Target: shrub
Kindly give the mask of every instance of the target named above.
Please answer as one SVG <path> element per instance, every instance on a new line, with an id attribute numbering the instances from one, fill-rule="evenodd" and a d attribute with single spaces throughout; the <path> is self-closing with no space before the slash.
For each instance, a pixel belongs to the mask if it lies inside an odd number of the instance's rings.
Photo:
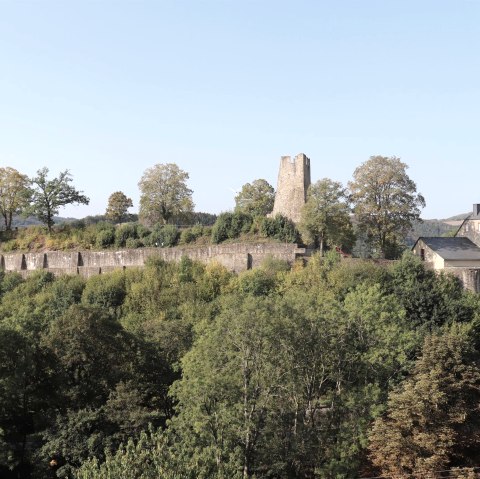
<path id="1" fill-rule="evenodd" d="M 141 224 L 137 224 L 137 236 L 139 239 L 143 239 L 148 237 L 151 233 L 150 229 L 146 227 L 147 226 Z"/>
<path id="2" fill-rule="evenodd" d="M 115 233 L 115 246 L 120 247 L 125 247 L 128 239 L 138 239 L 137 230 L 137 225 L 133 223 L 126 223 L 117 227 Z"/>
<path id="3" fill-rule="evenodd" d="M 127 238 L 127 239 L 125 243 L 126 248 L 133 249 L 138 248 L 143 246 L 143 244 L 141 240 L 137 238 Z"/>
<path id="4" fill-rule="evenodd" d="M 228 239 L 238 238 L 241 234 L 249 232 L 252 226 L 253 220 L 252 216 L 248 214 L 240 212 L 232 213 L 229 212 L 220 214 L 212 229 L 212 242 L 217 244 Z"/>
<path id="5" fill-rule="evenodd" d="M 291 267 L 288 261 L 277 258 L 269 254 L 261 263 L 260 268 L 270 274 L 275 274 L 281 272 L 285 272 L 290 271 Z"/>
<path id="6" fill-rule="evenodd" d="M 261 269 L 254 269 L 256 270 L 247 271 L 238 276 L 237 282 L 239 290 L 244 293 L 256 296 L 263 296 L 267 295 L 274 290 L 276 283 L 272 275 Z"/>
<path id="7" fill-rule="evenodd" d="M 197 225 L 190 228 L 185 229 L 181 232 L 179 244 L 185 244 L 192 243 L 194 242 L 204 234 L 204 227 L 201 225 Z"/>
<path id="8" fill-rule="evenodd" d="M 107 308 L 115 310 L 122 304 L 126 294 L 125 283 L 125 278 L 122 271 L 114 271 L 116 272 L 91 277 L 87 282 L 82 294 L 82 303 L 101 308 Z"/>
<path id="9" fill-rule="evenodd" d="M 265 217 L 260 219 L 259 230 L 262 237 L 274 238 L 278 240 L 293 243 L 297 242 L 299 238 L 299 234 L 294 224 L 290 219 L 278 214 L 273 218 L 269 218 Z"/>
<path id="10" fill-rule="evenodd" d="M 113 225 L 111 229 L 103 229 L 97 232 L 96 238 L 95 245 L 100 248 L 106 248 L 114 244 L 115 240 L 115 230 Z"/>
<path id="11" fill-rule="evenodd" d="M 171 247 L 176 245 L 178 241 L 179 237 L 179 232 L 176 226 L 172 225 L 157 225 L 153 228 L 152 232 L 148 238 L 146 238 L 146 244 L 151 246 L 164 247 Z"/>
<path id="12" fill-rule="evenodd" d="M 16 288 L 20 284 L 24 281 L 22 277 L 19 273 L 15 272 L 8 272 L 6 273 L 2 272 L 2 280 L 0 285 L 0 289 L 1 295 Z"/>

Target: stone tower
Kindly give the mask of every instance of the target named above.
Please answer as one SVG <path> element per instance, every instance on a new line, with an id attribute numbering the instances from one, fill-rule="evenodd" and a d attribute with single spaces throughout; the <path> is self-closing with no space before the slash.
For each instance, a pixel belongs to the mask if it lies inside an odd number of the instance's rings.
<path id="1" fill-rule="evenodd" d="M 281 157 L 280 167 L 273 211 L 271 215 L 281 214 L 289 218 L 296 223 L 300 222 L 301 210 L 306 201 L 307 190 L 311 183 L 310 164 L 310 159 L 305 156 L 302 152 L 293 158 L 286 156 Z"/>

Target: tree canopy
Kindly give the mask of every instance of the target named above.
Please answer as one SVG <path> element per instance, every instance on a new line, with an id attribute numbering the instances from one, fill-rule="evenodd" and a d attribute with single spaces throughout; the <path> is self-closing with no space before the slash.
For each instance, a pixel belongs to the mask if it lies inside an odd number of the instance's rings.
<path id="1" fill-rule="evenodd" d="M 464 327 L 456 326 L 442 335 L 437 334 L 426 338 L 421 357 L 416 363 L 411 377 L 404 382 L 398 390 L 390 393 L 387 413 L 376 420 L 370 435 L 370 453 L 373 463 L 380 468 L 382 475 L 389 476 L 398 476 L 422 477 L 454 466 L 469 467 L 477 466 L 480 457 L 478 453 L 480 425 L 478 414 L 478 406 L 480 402 L 480 357 Z"/>
<path id="2" fill-rule="evenodd" d="M 421 208 L 425 206 L 425 201 L 422 195 L 416 192 L 416 185 L 406 173 L 407 165 L 395 157 L 373 156 L 354 170 L 353 179 L 348 185 L 350 192 L 350 198 L 353 204 L 355 216 L 359 230 L 367 235 L 367 239 L 382 257 L 388 256 L 388 248 L 401 242 L 415 220 L 419 220 Z"/>
<path id="3" fill-rule="evenodd" d="M 10 167 L 2 167 L 0 170 L 0 213 L 4 219 L 5 229 L 10 231 L 12 224 L 13 215 L 19 213 L 28 206 L 31 192 L 29 188 L 30 182 L 29 178 L 27 176 L 20 173 L 15 169 Z"/>
<path id="4" fill-rule="evenodd" d="M 89 204 L 89 198 L 82 194 L 84 193 L 76 190 L 70 183 L 74 180 L 68 170 L 59 173 L 58 177 L 48 180 L 49 169 L 45 167 L 37 171 L 37 175 L 31 180 L 32 188 L 31 205 L 27 210 L 29 214 L 33 214 L 48 227 L 49 231 L 51 231 L 54 221 L 53 217 L 58 214 L 60 207 L 72 204 Z"/>
<path id="5" fill-rule="evenodd" d="M 250 214 L 254 216 L 265 216 L 273 210 L 275 195 L 274 189 L 265 179 L 258 179 L 250 183 L 243 185 L 241 190 L 235 197 L 235 211 Z"/>
<path id="6" fill-rule="evenodd" d="M 168 223 L 172 217 L 193 211 L 194 205 L 192 198 L 192 190 L 188 188 L 186 182 L 189 177 L 188 173 L 182 170 L 175 163 L 168 163 L 166 164 L 157 164 L 146 170 L 138 184 L 141 192 L 139 213 L 141 220 L 148 224 L 163 223 Z"/>
<path id="7" fill-rule="evenodd" d="M 340 183 L 324 178 L 311 185 L 307 193 L 307 201 L 303 208 L 299 227 L 304 241 L 314 244 L 319 247 L 320 255 L 323 255 L 325 245 L 350 248 L 354 240 L 353 229 L 350 217 L 350 209 L 348 204 L 347 193 Z"/>
<path id="8" fill-rule="evenodd" d="M 117 223 L 128 220 L 128 208 L 132 207 L 133 205 L 131 198 L 127 197 L 124 193 L 120 191 L 116 191 L 110 195 L 105 213 L 105 217 L 109 220 L 113 222 Z"/>

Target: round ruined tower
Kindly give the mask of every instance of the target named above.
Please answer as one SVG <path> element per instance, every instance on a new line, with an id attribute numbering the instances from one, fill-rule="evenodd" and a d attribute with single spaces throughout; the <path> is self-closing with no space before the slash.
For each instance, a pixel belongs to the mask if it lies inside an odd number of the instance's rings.
<path id="1" fill-rule="evenodd" d="M 281 157 L 277 186 L 273 211 L 270 216 L 281 214 L 289 218 L 296 223 L 300 222 L 301 211 L 306 201 L 307 191 L 311 183 L 310 164 L 310 160 L 305 154 L 301 153 L 292 158 L 288 156 Z"/>

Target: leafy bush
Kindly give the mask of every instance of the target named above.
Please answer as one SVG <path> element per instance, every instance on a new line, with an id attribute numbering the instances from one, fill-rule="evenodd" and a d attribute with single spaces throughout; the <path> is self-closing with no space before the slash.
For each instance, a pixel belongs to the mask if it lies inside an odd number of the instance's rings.
<path id="1" fill-rule="evenodd" d="M 248 233 L 252 227 L 253 219 L 251 215 L 240 212 L 232 213 L 228 212 L 220 214 L 212 229 L 212 242 L 217 244 L 228 239 L 238 238 L 243 233 Z"/>
<path id="2" fill-rule="evenodd" d="M 122 304 L 126 294 L 125 285 L 125 279 L 122 271 L 114 271 L 116 272 L 91 277 L 87 282 L 82 295 L 82 303 L 101 308 L 114 309 L 118 308 Z"/>
<path id="3" fill-rule="evenodd" d="M 153 229 L 151 233 L 145 240 L 145 244 L 150 246 L 163 247 L 171 247 L 176 245 L 180 236 L 177 227 L 173 225 L 157 225 Z"/>
<path id="4" fill-rule="evenodd" d="M 270 274 L 275 274 L 281 272 L 288 272 L 291 268 L 288 262 L 284 260 L 275 257 L 269 254 L 261 263 L 260 268 Z"/>
<path id="5" fill-rule="evenodd" d="M 140 240 L 141 239 L 148 237 L 151 233 L 150 229 L 146 227 L 147 226 L 141 224 L 137 224 L 137 230 L 136 228 L 137 236 Z"/>
<path id="6" fill-rule="evenodd" d="M 245 272 L 238 276 L 237 281 L 238 289 L 245 294 L 251 294 L 255 296 L 263 296 L 267 295 L 275 289 L 275 280 L 272 275 L 261 269 L 256 269 Z"/>
<path id="7" fill-rule="evenodd" d="M 201 225 L 197 225 L 190 228 L 185 229 L 181 232 L 179 244 L 186 244 L 195 242 L 197 239 L 201 237 L 204 233 L 205 228 Z"/>
<path id="8" fill-rule="evenodd" d="M 128 239 L 138 239 L 137 230 L 137 225 L 133 223 L 126 223 L 117 227 L 115 233 L 115 246 L 120 247 L 125 247 Z"/>
<path id="9" fill-rule="evenodd" d="M 115 240 L 115 230 L 113 226 L 109 229 L 105 228 L 106 229 L 102 229 L 97 233 L 96 238 L 95 245 L 100 248 L 106 248 L 114 244 Z"/>
<path id="10" fill-rule="evenodd" d="M 133 249 L 138 248 L 143 246 L 143 242 L 140 239 L 136 238 L 127 238 L 126 242 L 125 243 L 126 248 Z"/>
<path id="11" fill-rule="evenodd" d="M 290 219 L 278 214 L 273 218 L 264 217 L 260 219 L 260 222 L 258 226 L 261 236 L 268 238 L 274 238 L 278 240 L 293 243 L 298 242 L 299 238 L 299 234 L 294 224 Z"/>
<path id="12" fill-rule="evenodd" d="M 20 284 L 24 281 L 22 277 L 19 273 L 15 272 L 9 272 L 7 273 L 1 272 L 2 280 L 0 284 L 0 289 L 1 295 L 16 288 Z"/>

